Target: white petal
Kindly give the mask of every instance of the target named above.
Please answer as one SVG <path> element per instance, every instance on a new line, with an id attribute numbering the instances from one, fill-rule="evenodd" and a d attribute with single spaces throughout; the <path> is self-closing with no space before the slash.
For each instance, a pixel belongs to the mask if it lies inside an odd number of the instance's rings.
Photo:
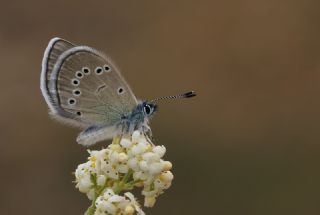
<path id="1" fill-rule="evenodd" d="M 148 165 L 146 161 L 143 160 L 139 162 L 139 166 L 142 171 L 148 171 L 149 169 Z"/>
<path id="2" fill-rule="evenodd" d="M 167 182 L 171 182 L 172 181 L 174 177 L 172 173 L 170 171 L 166 171 L 166 172 L 161 173 L 160 178 L 162 181 Z"/>
<path id="3" fill-rule="evenodd" d="M 103 200 L 97 201 L 96 200 L 96 205 L 97 209 L 99 209 L 101 211 L 106 211 L 107 207 L 107 204 L 106 206 L 107 201 L 106 201 L 102 199 Z"/>
<path id="4" fill-rule="evenodd" d="M 168 189 L 171 185 L 173 183 L 169 182 L 166 182 L 164 186 L 165 189 Z"/>
<path id="5" fill-rule="evenodd" d="M 137 158 L 132 158 L 128 160 L 128 166 L 135 171 L 139 171 L 138 161 Z"/>
<path id="6" fill-rule="evenodd" d="M 90 186 L 85 186 L 81 184 L 77 184 L 79 185 L 77 186 L 79 190 L 81 193 L 85 193 L 89 192 L 90 188 Z"/>
<path id="7" fill-rule="evenodd" d="M 151 152 L 147 152 L 143 154 L 142 157 L 143 159 L 149 163 L 154 162 L 156 162 L 160 160 L 160 158 L 158 154 Z"/>
<path id="8" fill-rule="evenodd" d="M 166 150 L 165 146 L 156 146 L 153 148 L 153 152 L 159 155 L 160 158 L 163 157 L 166 151 Z"/>
<path id="9" fill-rule="evenodd" d="M 164 167 L 163 165 L 163 171 L 168 171 L 172 169 L 172 163 L 169 161 L 164 161 L 163 163 Z"/>
<path id="10" fill-rule="evenodd" d="M 115 163 L 119 161 L 119 153 L 115 151 L 111 152 L 111 153 L 109 158 L 111 163 Z"/>
<path id="11" fill-rule="evenodd" d="M 142 141 L 140 142 L 136 145 L 132 147 L 132 154 L 135 155 L 141 154 L 146 151 L 147 147 L 147 143 L 146 141 Z"/>
<path id="12" fill-rule="evenodd" d="M 124 210 L 124 215 L 133 215 L 135 211 L 134 207 L 131 205 L 127 205 Z"/>
<path id="13" fill-rule="evenodd" d="M 124 199 L 124 200 L 120 202 L 117 204 L 118 208 L 123 209 L 125 209 L 127 205 L 128 206 L 130 203 L 130 201 L 126 199 Z"/>
<path id="14" fill-rule="evenodd" d="M 133 179 L 136 180 L 140 180 L 141 174 L 142 174 L 139 170 L 138 172 L 134 172 L 133 175 Z"/>
<path id="15" fill-rule="evenodd" d="M 133 204 L 135 208 L 135 209 L 139 215 L 143 215 L 145 214 L 141 209 L 138 203 L 135 199 L 133 194 L 129 192 L 126 192 L 124 195 L 128 197 Z"/>
<path id="16" fill-rule="evenodd" d="M 113 164 L 112 166 L 111 162 L 107 161 L 102 164 L 104 165 L 101 165 L 101 170 L 106 173 L 108 171 L 109 171 L 113 169 Z"/>
<path id="17" fill-rule="evenodd" d="M 141 154 L 140 149 L 137 145 L 134 145 L 131 149 L 131 151 L 130 151 L 133 156 L 135 156 L 139 154 L 140 152 Z"/>
<path id="18" fill-rule="evenodd" d="M 120 142 L 120 145 L 125 148 L 129 148 L 133 143 L 128 139 L 124 138 L 122 138 Z"/>
<path id="19" fill-rule="evenodd" d="M 140 207 L 136 208 L 135 208 L 137 212 L 137 215 L 145 215 L 145 214 L 141 209 Z"/>
<path id="20" fill-rule="evenodd" d="M 129 198 L 131 202 L 136 202 L 135 198 L 133 194 L 129 192 L 126 192 L 124 195 Z"/>
<path id="21" fill-rule="evenodd" d="M 128 167 L 127 165 L 122 164 L 117 166 L 117 171 L 119 171 L 121 173 L 127 173 L 129 168 Z"/>
<path id="22" fill-rule="evenodd" d="M 109 188 L 105 190 L 103 196 L 103 197 L 108 199 L 109 198 L 114 195 L 115 195 L 113 190 Z"/>
<path id="23" fill-rule="evenodd" d="M 153 163 L 149 165 L 149 170 L 150 174 L 154 174 L 152 175 L 159 174 L 161 172 L 164 166 L 164 164 L 162 163 Z"/>
<path id="24" fill-rule="evenodd" d="M 128 158 L 127 154 L 126 154 L 122 152 L 120 153 L 119 154 L 119 159 L 118 157 L 119 161 L 120 162 L 124 162 L 128 160 Z"/>
<path id="25" fill-rule="evenodd" d="M 105 204 L 105 208 L 107 212 L 113 215 L 114 214 L 115 214 L 117 209 L 116 206 L 115 206 L 111 203 L 110 202 L 106 202 Z"/>
<path id="26" fill-rule="evenodd" d="M 76 178 L 80 178 L 84 175 L 90 174 L 89 172 L 92 170 L 91 165 L 91 161 L 88 161 L 88 162 L 81 164 L 77 167 L 75 174 Z"/>
<path id="27" fill-rule="evenodd" d="M 106 153 L 106 149 L 102 149 L 104 150 L 96 151 L 98 150 L 91 151 L 90 155 L 92 156 L 90 157 L 95 157 L 97 161 L 98 160 L 103 160 L 104 156 L 105 158 Z"/>
<path id="28" fill-rule="evenodd" d="M 98 156 L 99 152 L 100 151 L 94 150 L 93 150 L 89 151 L 89 152 L 91 156 L 96 156 L 94 157 Z"/>
<path id="29" fill-rule="evenodd" d="M 168 185 L 169 185 L 170 187 L 171 183 L 170 184 L 165 182 L 158 179 L 156 181 L 155 179 L 154 186 L 155 190 L 157 190 L 161 191 L 165 189 L 167 189 Z"/>
<path id="30" fill-rule="evenodd" d="M 84 193 L 88 192 L 93 184 L 92 183 L 90 179 L 91 178 L 86 177 L 82 179 L 81 179 L 77 185 L 79 189 L 79 191 Z"/>
<path id="31" fill-rule="evenodd" d="M 150 175 L 145 172 L 142 172 L 140 176 L 140 179 L 144 181 L 144 180 L 148 180 L 147 179 L 149 176 Z"/>
<path id="32" fill-rule="evenodd" d="M 94 213 L 94 215 L 105 215 L 105 211 L 101 210 L 102 209 L 97 209 Z"/>
<path id="33" fill-rule="evenodd" d="M 141 135 L 140 131 L 137 130 L 133 132 L 132 137 L 132 142 L 134 143 L 138 143 L 142 135 Z"/>
<path id="34" fill-rule="evenodd" d="M 97 183 L 99 186 L 103 186 L 105 184 L 106 180 L 106 176 L 104 175 L 98 175 L 97 179 Z"/>
<path id="35" fill-rule="evenodd" d="M 119 177 L 119 175 L 117 171 L 115 170 L 109 170 L 109 172 L 107 172 L 107 176 L 113 179 L 116 179 L 116 181 Z"/>
<path id="36" fill-rule="evenodd" d="M 115 195 L 111 197 L 107 200 L 112 203 L 115 202 L 121 202 L 125 200 L 125 198 L 123 196 Z"/>
<path id="37" fill-rule="evenodd" d="M 153 207 L 156 201 L 156 197 L 154 196 L 147 196 L 149 197 L 145 197 L 144 202 L 144 206 L 147 207 Z"/>
<path id="38" fill-rule="evenodd" d="M 138 172 L 134 172 L 133 175 L 133 179 L 136 180 L 145 180 L 149 177 L 148 176 L 145 172 L 139 171 Z"/>

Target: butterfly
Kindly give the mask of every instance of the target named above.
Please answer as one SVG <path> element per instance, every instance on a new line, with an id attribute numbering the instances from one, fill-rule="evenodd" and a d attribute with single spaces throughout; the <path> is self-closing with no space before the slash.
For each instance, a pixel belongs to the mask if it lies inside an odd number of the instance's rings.
<path id="1" fill-rule="evenodd" d="M 137 99 L 128 85 L 111 59 L 104 54 L 88 46 L 78 46 L 66 40 L 59 38 L 52 38 L 45 51 L 42 63 L 40 86 L 42 93 L 49 108 L 51 115 L 58 120 L 73 126 L 79 127 L 83 130 L 77 138 L 77 143 L 88 146 L 104 140 L 110 139 L 117 135 L 129 134 L 137 130 L 151 137 L 151 131 L 149 122 L 157 109 L 156 101 L 163 99 L 188 98 L 196 95 L 194 91 L 173 96 L 161 97 L 151 101 L 141 101 Z"/>

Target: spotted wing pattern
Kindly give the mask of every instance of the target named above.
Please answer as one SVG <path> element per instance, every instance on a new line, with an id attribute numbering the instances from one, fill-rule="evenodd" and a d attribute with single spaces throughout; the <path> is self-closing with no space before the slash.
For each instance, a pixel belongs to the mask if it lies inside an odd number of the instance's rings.
<path id="1" fill-rule="evenodd" d="M 51 111 L 58 119 L 76 126 L 87 127 L 94 125 L 113 125 L 122 119 L 122 117 L 128 115 L 138 104 L 137 100 L 128 85 L 122 77 L 119 71 L 109 58 L 97 51 L 87 46 L 75 46 L 66 42 L 63 47 L 59 49 L 65 51 L 55 51 L 55 63 L 52 57 L 47 57 L 47 63 L 44 59 L 44 65 L 50 64 L 50 70 L 47 66 L 46 74 L 42 74 L 44 77 L 42 83 L 42 91 L 44 95 L 48 97 L 47 102 Z M 53 43 L 52 40 L 49 45 Z"/>

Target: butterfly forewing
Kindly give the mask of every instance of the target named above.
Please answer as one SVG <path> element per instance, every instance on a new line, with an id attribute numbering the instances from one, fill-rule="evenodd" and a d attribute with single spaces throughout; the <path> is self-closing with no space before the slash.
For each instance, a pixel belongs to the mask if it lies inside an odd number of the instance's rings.
<path id="1" fill-rule="evenodd" d="M 63 117 L 84 125 L 107 124 L 113 124 L 119 121 L 121 117 L 130 113 L 138 103 L 130 88 L 122 77 L 115 65 L 105 56 L 99 52 L 89 47 L 83 46 L 78 46 L 69 49 L 60 56 L 55 64 L 51 74 L 49 88 L 57 114 Z"/>

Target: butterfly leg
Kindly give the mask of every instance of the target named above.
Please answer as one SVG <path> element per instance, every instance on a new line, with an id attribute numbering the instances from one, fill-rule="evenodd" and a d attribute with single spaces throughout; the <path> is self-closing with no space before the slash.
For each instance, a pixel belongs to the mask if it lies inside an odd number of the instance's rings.
<path id="1" fill-rule="evenodd" d="M 153 137 L 151 129 L 149 125 L 146 124 L 142 126 L 141 129 L 143 134 L 145 134 L 145 135 L 148 139 L 148 141 L 149 139 L 151 143 L 153 138 Z"/>
<path id="2" fill-rule="evenodd" d="M 123 119 L 120 124 L 121 129 L 120 130 L 122 136 L 127 134 L 130 133 L 130 121 L 127 119 Z"/>

